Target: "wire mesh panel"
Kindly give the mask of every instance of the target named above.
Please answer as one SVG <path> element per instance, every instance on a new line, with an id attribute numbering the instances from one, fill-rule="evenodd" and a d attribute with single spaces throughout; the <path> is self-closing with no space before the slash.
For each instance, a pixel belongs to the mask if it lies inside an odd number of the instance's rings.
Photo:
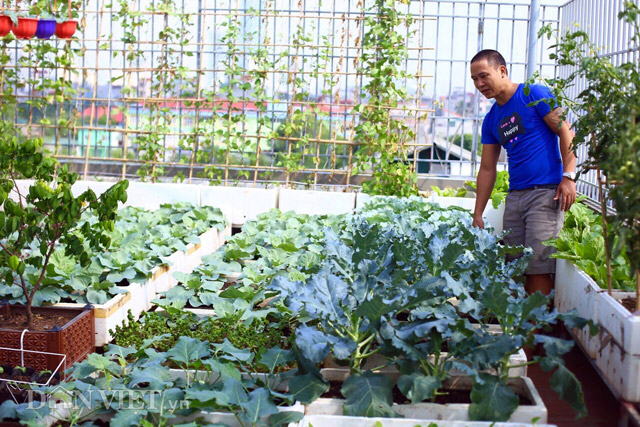
<path id="1" fill-rule="evenodd" d="M 618 15 L 624 8 L 625 0 L 571 0 L 561 7 L 561 31 L 571 31 L 578 29 L 585 31 L 593 43 L 599 47 L 598 55 L 610 58 L 611 64 L 618 65 L 629 62 L 639 63 L 639 54 L 637 49 L 631 49 L 631 26 L 618 19 Z M 600 200 L 596 170 L 590 170 L 583 174 L 578 182 L 578 191 L 596 201 Z M 578 79 L 573 86 L 568 89 L 567 95 L 572 98 L 576 98 L 586 87 L 586 80 Z M 588 155 L 588 147 L 580 146 L 577 150 L 578 162 L 584 161 Z M 567 78 L 573 70 L 570 66 L 560 66 L 558 73 L 561 78 Z"/>
<path id="2" fill-rule="evenodd" d="M 385 34 L 375 34 L 381 19 L 376 0 L 75 0 L 71 8 L 78 10 L 79 30 L 74 39 L 4 41 L 3 50 L 11 59 L 5 68 L 18 71 L 14 77 L 3 71 L 2 87 L 14 87 L 17 98 L 15 121 L 28 133 L 41 135 L 48 150 L 86 176 L 97 175 L 119 178 L 172 179 L 262 183 L 356 185 L 375 170 L 360 167 L 364 135 L 373 128 L 377 139 L 395 138 L 405 155 L 397 158 L 424 175 L 474 176 L 480 155 L 480 124 L 491 104 L 475 91 L 469 77 L 469 59 L 481 48 L 497 48 L 505 55 L 513 81 L 525 80 L 530 6 L 528 0 L 506 2 L 440 0 L 395 2 L 399 23 Z M 386 71 L 395 73 L 389 83 L 396 93 L 374 108 L 389 111 L 377 124 L 366 113 L 378 96 L 366 89 Z M 541 22 L 559 25 L 558 6 L 541 6 Z M 552 65 L 541 60 L 537 68 L 554 73 Z M 386 58 L 385 69 L 376 69 L 376 58 Z M 2 3 L 7 8 L 25 7 L 11 2 Z M 546 46 L 540 45 L 541 59 Z"/>
<path id="3" fill-rule="evenodd" d="M 439 0 L 424 2 L 427 16 L 435 18 L 437 23 L 430 27 L 426 36 L 435 42 L 435 49 L 429 52 L 423 60 L 423 67 L 434 76 L 432 85 L 427 92 L 428 100 L 433 102 L 436 111 L 427 122 L 428 152 L 423 155 L 422 166 L 418 165 L 418 172 L 447 175 L 475 176 L 481 153 L 480 137 L 482 120 L 494 102 L 487 99 L 475 90 L 469 75 L 470 60 L 480 49 L 497 49 L 505 58 L 511 80 L 517 82 L 523 82 L 527 76 L 528 33 L 531 2 L 527 0 L 506 2 L 490 1 L 467 1 Z M 540 25 L 551 25 L 557 28 L 559 23 L 558 6 L 542 4 L 539 11 Z M 555 67 L 546 54 L 547 41 L 539 43 L 537 70 L 553 75 Z M 506 168 L 503 155 L 500 167 Z"/>

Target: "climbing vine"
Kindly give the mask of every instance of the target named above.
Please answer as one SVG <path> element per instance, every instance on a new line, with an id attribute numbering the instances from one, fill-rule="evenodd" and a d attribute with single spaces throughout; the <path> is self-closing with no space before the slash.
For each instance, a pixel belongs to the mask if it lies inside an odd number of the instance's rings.
<path id="1" fill-rule="evenodd" d="M 139 152 L 139 159 L 143 162 L 137 173 L 144 180 L 148 179 L 154 181 L 164 174 L 164 167 L 157 164 L 164 159 L 164 135 L 171 133 L 174 119 L 174 110 L 165 98 L 177 98 L 181 89 L 181 83 L 188 73 L 188 68 L 181 65 L 182 48 L 189 43 L 189 32 L 190 16 L 177 9 L 173 0 L 160 0 L 149 5 L 148 11 L 163 16 L 164 25 L 158 36 L 162 43 L 158 63 L 152 75 L 151 88 L 151 101 L 148 105 L 149 113 L 142 127 L 141 134 L 135 139 Z"/>
<path id="2" fill-rule="evenodd" d="M 400 32 L 400 26 L 409 26 L 412 21 L 411 16 L 400 11 L 399 4 L 406 4 L 407 0 L 376 0 L 369 10 L 375 12 L 375 16 L 368 16 L 365 21 L 365 33 L 363 39 L 363 51 L 359 71 L 369 79 L 363 87 L 361 98 L 365 101 L 353 107 L 354 113 L 360 114 L 360 120 L 355 129 L 355 142 L 360 145 L 355 154 L 354 174 L 370 172 L 372 177 L 362 182 L 363 190 L 370 194 L 409 196 L 417 193 L 417 176 L 407 159 L 406 143 L 414 138 L 414 133 L 405 122 L 403 117 L 395 117 L 392 110 L 401 109 L 408 97 L 405 88 L 398 84 L 400 79 L 412 77 L 401 69 L 408 57 L 405 38 Z"/>

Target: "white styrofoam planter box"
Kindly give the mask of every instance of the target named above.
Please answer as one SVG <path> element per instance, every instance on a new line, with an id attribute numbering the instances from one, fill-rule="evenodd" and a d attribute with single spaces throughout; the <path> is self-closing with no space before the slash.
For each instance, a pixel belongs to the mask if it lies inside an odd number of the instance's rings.
<path id="1" fill-rule="evenodd" d="M 255 220 L 260 213 L 266 212 L 277 207 L 278 193 L 278 189 L 269 189 L 238 187 L 210 186 L 198 185 L 200 193 L 200 204 L 203 206 L 211 206 L 220 208 L 232 225 L 241 225 L 250 220 Z"/>
<path id="2" fill-rule="evenodd" d="M 556 266 L 554 306 L 561 313 L 565 313 L 575 309 L 577 314 L 582 317 L 588 319 L 592 319 L 597 322 L 599 317 L 598 312 L 599 300 L 600 302 L 599 294 L 603 291 L 594 280 L 568 260 L 560 259 L 556 259 Z M 591 337 L 586 327 L 580 330 L 574 330 L 574 336 L 580 343 L 591 359 L 595 359 L 600 346 L 600 335 Z"/>
<path id="3" fill-rule="evenodd" d="M 392 409 L 400 415 L 406 418 L 421 420 L 447 420 L 468 421 L 469 404 L 458 404 L 454 403 L 446 404 L 422 403 L 401 405 L 394 403 Z M 520 405 L 513 413 L 508 421 L 518 423 L 531 423 L 535 417 L 542 424 L 547 423 L 547 410 L 539 394 L 530 379 L 526 377 L 510 380 L 509 382 L 515 390 L 532 401 L 533 405 Z M 305 406 L 305 415 L 343 415 L 343 406 L 346 400 L 321 398 Z M 460 385 L 471 388 L 472 377 L 457 377 L 455 381 Z"/>
<path id="4" fill-rule="evenodd" d="M 596 364 L 607 383 L 614 389 L 616 394 L 628 402 L 640 402 L 640 317 L 632 314 L 616 300 L 635 293 L 616 292 L 613 298 L 596 284 L 594 280 L 567 260 L 557 259 L 556 268 L 555 291 L 556 289 L 555 305 L 559 312 L 565 312 L 576 309 L 579 316 L 590 319 L 602 326 L 596 337 L 591 337 L 586 329 L 572 331 L 574 337 Z"/>
<path id="5" fill-rule="evenodd" d="M 426 427 L 432 422 L 438 427 L 542 427 L 555 427 L 547 424 L 540 424 L 501 422 L 488 422 L 478 421 L 432 420 L 417 419 L 397 418 L 380 418 L 352 417 L 332 415 L 306 415 L 297 427 L 374 427 L 378 426 L 385 427 L 412 427 L 421 426 Z"/>
<path id="6" fill-rule="evenodd" d="M 370 201 L 371 201 L 374 196 L 372 196 L 368 194 L 360 192 L 356 193 L 356 202 L 355 206 L 356 210 L 361 209 Z"/>
<path id="7" fill-rule="evenodd" d="M 489 200 L 483 213 L 483 217 L 485 220 L 485 225 L 486 227 L 490 226 L 494 228 L 494 233 L 499 235 L 503 230 L 503 225 L 504 203 L 500 204 L 497 209 L 493 207 L 491 200 Z M 439 205 L 444 208 L 454 206 L 455 206 L 470 210 L 473 214 L 476 198 L 454 197 L 445 197 L 436 195 L 432 195 L 428 200 Z"/>
<path id="8" fill-rule="evenodd" d="M 188 423 L 197 419 L 201 419 L 207 421 L 212 424 L 220 424 L 232 427 L 245 427 L 238 420 L 234 414 L 230 412 L 213 412 L 199 411 L 187 416 L 176 416 L 170 420 L 169 425 Z M 63 404 L 57 404 L 52 410 L 51 414 L 44 418 L 43 422 L 43 426 L 50 426 L 57 425 L 61 419 L 67 419 L 70 414 L 69 408 Z M 289 406 L 278 407 L 279 412 L 298 412 L 304 414 L 304 406 L 297 401 L 293 405 Z M 99 420 L 108 423 L 113 416 L 109 414 L 87 419 L 91 421 Z M 287 427 L 297 427 L 298 423 L 290 423 Z M 269 420 L 265 417 L 262 421 L 266 422 Z M 86 411 L 83 416 L 87 416 Z"/>
<path id="9" fill-rule="evenodd" d="M 282 212 L 293 211 L 299 214 L 341 214 L 353 212 L 356 204 L 356 193 L 335 192 L 287 189 L 281 188 L 279 192 L 278 207 Z"/>
<path id="10" fill-rule="evenodd" d="M 225 412 L 210 412 L 200 411 L 187 416 L 177 416 L 171 419 L 169 425 L 188 423 L 200 419 L 211 424 L 221 425 L 225 425 L 229 427 L 243 427 L 247 424 L 242 424 L 236 417 L 235 413 Z M 304 414 L 304 406 L 298 402 L 296 402 L 291 406 L 278 407 L 279 412 L 298 412 Z M 296 427 L 299 423 L 289 423 L 287 427 Z M 260 418 L 264 423 L 268 423 L 268 417 Z"/>
<path id="11" fill-rule="evenodd" d="M 202 257 L 210 254 L 214 252 L 224 244 L 227 239 L 231 234 L 231 227 L 229 224 L 225 229 L 221 230 L 214 228 L 212 228 L 199 236 L 201 242 L 197 244 L 189 244 L 186 250 L 184 264 L 181 266 L 184 270 L 173 270 L 176 271 L 190 272 L 202 263 Z"/>
<path id="12" fill-rule="evenodd" d="M 162 183 L 130 182 L 127 191 L 127 201 L 124 206 L 134 206 L 154 210 L 158 209 L 161 204 L 182 202 L 200 206 L 200 192 L 196 185 L 184 184 Z"/>
<path id="13" fill-rule="evenodd" d="M 326 379 L 344 381 L 349 375 L 349 368 L 339 365 L 328 355 L 323 362 L 323 374 Z M 377 354 L 368 358 L 363 367 L 364 370 L 371 370 L 386 364 L 386 359 L 381 355 Z M 527 363 L 527 356 L 522 348 L 518 353 L 511 355 L 509 361 L 510 365 L 521 365 Z M 399 371 L 393 366 L 388 366 L 375 372 L 381 373 L 394 379 L 394 381 L 398 379 L 400 375 Z M 527 370 L 527 366 L 520 366 L 509 369 L 509 377 L 522 377 L 526 376 Z M 463 373 L 453 370 L 451 375 L 463 375 Z M 489 373 L 495 373 L 492 369 Z M 429 359 L 433 359 L 432 355 Z"/>

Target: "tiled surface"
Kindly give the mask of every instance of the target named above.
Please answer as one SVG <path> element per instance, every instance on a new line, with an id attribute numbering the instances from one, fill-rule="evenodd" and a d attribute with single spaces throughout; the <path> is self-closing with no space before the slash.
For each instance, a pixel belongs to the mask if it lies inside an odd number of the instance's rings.
<path id="1" fill-rule="evenodd" d="M 573 350 L 564 357 L 566 366 L 574 373 L 582 384 L 586 405 L 589 413 L 587 417 L 575 420 L 575 412 L 569 404 L 559 398 L 549 385 L 549 379 L 553 373 L 543 372 L 537 364 L 528 367 L 528 375 L 533 381 L 547 407 L 549 415 L 548 423 L 561 427 L 614 427 L 618 426 L 620 415 L 619 403 L 602 380 L 589 361 L 578 347 L 574 346 Z M 569 338 L 567 335 L 561 338 Z"/>

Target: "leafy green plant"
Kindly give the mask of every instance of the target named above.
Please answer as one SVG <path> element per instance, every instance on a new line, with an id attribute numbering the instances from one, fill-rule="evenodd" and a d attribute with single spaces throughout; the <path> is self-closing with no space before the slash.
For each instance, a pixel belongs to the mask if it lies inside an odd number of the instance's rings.
<path id="1" fill-rule="evenodd" d="M 32 308 L 35 295 L 45 280 L 51 276 L 49 266 L 58 242 L 64 246 L 65 254 L 84 267 L 90 264 L 90 249 L 100 250 L 110 245 L 108 232 L 113 230 L 116 210 L 119 202 L 126 201 L 127 181 L 117 183 L 99 197 L 90 189 L 76 197 L 72 194 L 71 187 L 77 179 L 77 174 L 70 173 L 66 165 L 58 166 L 54 159 L 44 156 L 41 151 L 42 141 L 38 139 L 27 139 L 14 128 L 8 128 L 0 135 L 0 199 L 3 209 L 0 213 L 0 266 L 5 267 L 3 278 L 6 284 L 18 286 L 26 302 L 27 314 L 27 328 L 31 327 L 33 319 Z M 35 179 L 25 195 L 21 190 L 16 180 L 21 177 Z M 84 211 L 92 211 L 96 216 L 96 221 L 89 223 L 80 221 Z"/>
<path id="2" fill-rule="evenodd" d="M 569 260 L 594 279 L 601 288 L 606 289 L 608 277 L 603 232 L 603 224 L 602 217 L 587 206 L 578 200 L 566 214 L 564 226 L 557 239 L 551 239 L 543 244 L 554 247 L 557 251 L 550 256 L 554 258 L 560 258 Z M 611 285 L 613 289 L 631 291 L 635 290 L 635 282 L 631 274 L 630 264 L 626 254 L 625 248 L 622 248 L 618 256 L 610 260 L 611 272 Z M 614 247 L 618 244 L 617 237 L 614 241 Z"/>
<path id="3" fill-rule="evenodd" d="M 104 231 L 112 243 L 108 251 L 90 251 L 90 262 L 84 266 L 77 264 L 72 257 L 65 254 L 65 249 L 61 246 L 55 247 L 49 261 L 47 277 L 43 279 L 42 285 L 34 295 L 34 304 L 39 305 L 43 302 L 57 303 L 62 299 L 95 304 L 103 304 L 114 295 L 127 290 L 115 285 L 126 285 L 132 283 L 143 283 L 151 276 L 154 268 L 164 264 L 169 256 L 177 251 L 186 251 L 188 243 L 199 243 L 199 235 L 212 228 L 223 229 L 227 223 L 220 210 L 212 207 L 198 207 L 188 204 L 163 205 L 154 212 L 138 207 L 127 207 L 118 211 L 113 230 Z M 13 302 L 25 302 L 20 289 L 17 285 L 0 288 L 0 294 Z M 94 224 L 98 219 L 93 215 L 85 214 L 78 224 Z"/>
<path id="4" fill-rule="evenodd" d="M 447 187 L 442 189 L 436 186 L 431 186 L 432 191 L 437 195 L 441 197 L 465 197 L 467 193 L 466 189 L 462 187 L 456 188 Z"/>
<path id="5" fill-rule="evenodd" d="M 158 336 L 164 337 L 153 343 L 150 348 L 160 351 L 167 351 L 175 345 L 180 337 L 186 337 L 195 338 L 212 343 L 221 343 L 226 339 L 236 347 L 248 350 L 255 354 L 259 354 L 266 349 L 278 346 L 288 348 L 286 332 L 286 325 L 270 321 L 265 318 L 255 318 L 245 323 L 234 316 L 220 317 L 199 317 L 191 312 L 182 310 L 170 305 L 164 305 L 165 311 L 145 312 L 137 322 L 129 311 L 126 322 L 112 330 L 113 343 L 122 347 L 139 347 L 145 340 Z"/>
<path id="6" fill-rule="evenodd" d="M 544 100 L 551 105 L 560 105 L 576 114 L 574 145 L 587 144 L 588 156 L 581 166 L 583 171 L 596 170 L 598 182 L 601 215 L 603 219 L 602 227 L 607 276 L 607 289 L 611 293 L 613 281 L 612 260 L 618 257 L 624 246 L 636 283 L 636 305 L 640 308 L 640 164 L 629 159 L 629 154 L 638 152 L 640 145 L 640 128 L 637 121 L 640 116 L 640 75 L 636 62 L 632 61 L 616 65 L 612 64 L 608 55 L 602 55 L 584 30 L 570 31 L 560 37 L 556 34 L 556 43 L 550 48 L 558 50 L 549 56 L 560 65 L 571 68 L 566 78 L 544 79 L 551 88 L 557 100 Z M 625 1 L 623 10 L 618 14 L 621 24 L 629 27 L 630 47 L 637 49 L 640 45 L 640 9 L 634 1 Z M 575 85 L 580 78 L 584 87 L 574 101 L 566 95 L 567 89 Z M 555 34 L 549 26 L 542 28 L 538 35 L 551 37 Z M 610 200 L 617 211 L 615 215 L 608 215 L 607 205 Z"/>
<path id="7" fill-rule="evenodd" d="M 365 31 L 362 44 L 363 52 L 358 72 L 369 77 L 363 88 L 362 98 L 367 102 L 354 105 L 353 112 L 360 115 L 359 122 L 355 129 L 355 141 L 360 144 L 355 154 L 354 174 L 371 171 L 372 177 L 362 182 L 363 192 L 374 195 L 388 195 L 407 196 L 417 194 L 417 175 L 407 160 L 407 152 L 404 144 L 413 138 L 414 134 L 404 120 L 392 116 L 392 109 L 399 108 L 399 104 L 407 99 L 406 89 L 397 83 L 399 79 L 411 77 L 402 68 L 407 58 L 407 50 L 405 36 L 406 31 L 399 29 L 403 25 L 409 26 L 412 21 L 411 15 L 402 12 L 400 4 L 406 4 L 404 0 L 375 0 L 370 9 L 371 16 L 365 18 Z"/>
<path id="8" fill-rule="evenodd" d="M 509 190 L 509 176 L 508 171 L 497 171 L 494 187 L 490 196 L 494 209 L 498 209 L 499 205 L 503 203 Z M 465 185 L 475 190 L 477 189 L 477 183 L 474 181 L 466 181 Z"/>
<path id="9" fill-rule="evenodd" d="M 282 276 L 275 279 L 270 287 L 279 293 L 291 313 L 298 313 L 303 324 L 296 329 L 296 347 L 299 365 L 305 369 L 289 383 L 294 396 L 303 402 L 312 401 L 327 389 L 327 384 L 320 380 L 314 367 L 328 355 L 348 363 L 351 373 L 341 390 L 345 398 L 344 412 L 348 415 L 373 416 L 395 416 L 392 406 L 392 381 L 375 370 L 364 370 L 365 361 L 376 353 L 384 356 L 381 366 L 397 364 L 401 374 L 397 387 L 413 402 L 432 399 L 441 394 L 444 383 L 455 369 L 475 377 L 469 417 L 479 420 L 507 420 L 518 405 L 518 397 L 507 385 L 511 363 L 511 357 L 525 346 L 540 342 L 549 347 L 545 358 L 538 357 L 531 363 L 541 363 L 545 370 L 555 370 L 551 386 L 562 396 L 567 396 L 579 414 L 585 411 L 579 383 L 563 365 L 561 356 L 571 348 L 571 343 L 540 335 L 537 328 L 563 321 L 582 328 L 587 321 L 547 311 L 548 299 L 539 294 L 529 297 L 514 279 L 526 270 L 527 256 L 505 264 L 504 255 L 523 251 L 498 244 L 499 238 L 472 226 L 470 214 L 462 210 L 445 210 L 418 199 L 400 200 L 385 209 L 379 205 L 383 197 L 364 207 L 363 216 L 352 218 L 349 239 L 344 242 L 329 230 L 324 245 L 325 256 L 320 270 L 305 281 L 296 282 Z M 488 324 L 497 319 L 503 333 L 496 335 L 489 330 Z"/>

